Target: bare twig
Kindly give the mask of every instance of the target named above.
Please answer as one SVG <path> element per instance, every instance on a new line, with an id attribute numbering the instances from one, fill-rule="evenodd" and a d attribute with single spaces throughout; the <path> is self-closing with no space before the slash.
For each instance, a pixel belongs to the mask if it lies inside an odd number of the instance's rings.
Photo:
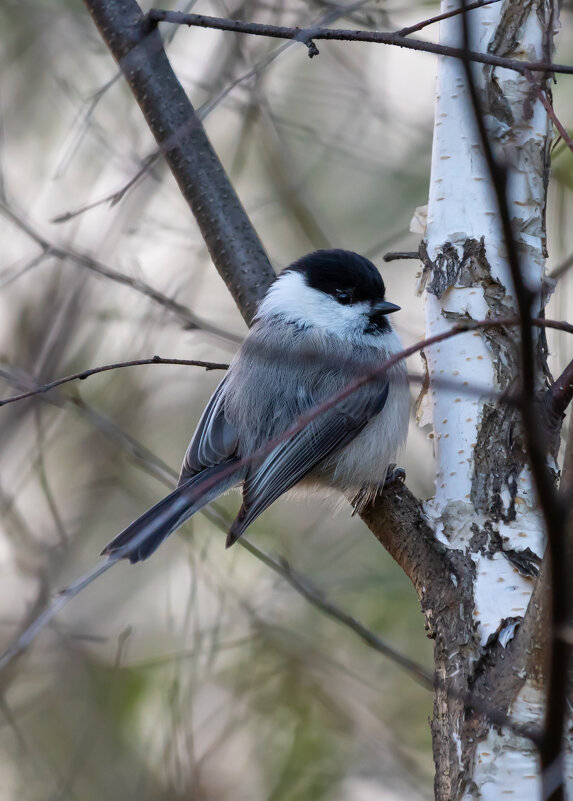
<path id="1" fill-rule="evenodd" d="M 501 0 L 479 0 L 464 7 L 461 6 L 424 20 L 414 25 L 400 29 L 396 33 L 402 36 L 407 36 L 413 33 L 421 30 L 428 26 L 472 10 L 499 2 Z"/>
<path id="2" fill-rule="evenodd" d="M 158 161 L 165 144 L 159 149 L 155 150 L 144 158 L 137 172 L 119 189 L 111 192 L 102 198 L 79 208 L 62 214 L 55 218 L 51 222 L 65 222 L 89 210 L 105 203 L 109 203 L 113 206 L 120 202 L 126 194 L 151 168 Z M 291 46 L 294 42 L 288 42 L 272 52 L 264 55 L 254 66 L 235 78 L 231 83 L 196 109 L 197 117 L 202 121 L 238 86 L 253 77 L 261 74 L 262 70 L 268 66 Z M 312 22 L 311 25 L 328 25 L 343 16 L 364 5 L 369 0 L 358 0 L 343 7 L 338 5 Z"/>
<path id="3" fill-rule="evenodd" d="M 10 268 L 4 270 L 0 277 L 0 289 L 4 288 L 15 281 L 21 278 L 25 274 L 31 270 L 39 266 L 48 256 L 46 252 L 42 251 L 27 262 L 24 266 L 11 271 Z"/>
<path id="4" fill-rule="evenodd" d="M 147 15 L 150 22 L 167 22 L 262 36 L 299 41 L 309 47 L 309 55 L 316 55 L 318 51 L 311 49 L 314 40 L 366 42 L 398 46 L 409 49 L 481 63 L 513 70 L 523 74 L 526 69 L 535 72 L 550 72 L 568 74 L 573 74 L 573 65 L 565 65 L 534 61 L 522 61 L 474 51 L 408 38 L 397 33 L 311 27 L 307 28 L 295 28 L 257 23 L 157 9 L 151 9 Z"/>
<path id="5" fill-rule="evenodd" d="M 58 215 L 50 221 L 56 224 L 66 222 L 94 208 L 107 203 L 112 207 L 119 203 L 125 195 L 151 168 L 159 159 L 161 155 L 161 150 L 155 150 L 146 157 L 142 159 L 141 165 L 135 174 L 119 189 L 99 199 L 86 204 L 76 209 Z"/>
<path id="6" fill-rule="evenodd" d="M 57 598 L 36 618 L 0 656 L 0 671 L 4 670 L 11 662 L 27 648 L 39 633 L 70 601 L 90 584 L 114 565 L 116 560 L 110 559 L 109 561 L 101 563 L 71 584 L 65 589 L 59 592 Z"/>
<path id="7" fill-rule="evenodd" d="M 327 600 L 323 592 L 318 588 L 306 577 L 294 570 L 285 558 L 274 558 L 244 538 L 239 541 L 246 550 L 268 566 L 285 580 L 300 594 L 314 606 L 355 633 L 370 646 L 387 657 L 403 669 L 420 684 L 431 691 L 433 687 L 433 678 L 427 671 L 416 662 L 401 654 L 344 610 Z"/>
<path id="8" fill-rule="evenodd" d="M 549 100 L 545 91 L 541 85 L 537 82 L 529 70 L 524 70 L 524 75 L 531 85 L 536 95 L 539 99 L 567 147 L 573 152 L 573 141 L 556 114 L 554 108 Z"/>
<path id="9" fill-rule="evenodd" d="M 547 401 L 550 408 L 550 412 L 557 416 L 562 416 L 573 399 L 573 361 L 571 361 L 561 374 L 547 391 Z"/>
<path id="10" fill-rule="evenodd" d="M 390 262 L 396 260 L 420 260 L 420 255 L 418 251 L 412 251 L 410 252 L 388 252 L 383 255 L 383 262 Z"/>
<path id="11" fill-rule="evenodd" d="M 65 408 L 76 411 L 87 422 L 110 438 L 114 443 L 119 445 L 141 466 L 157 479 L 170 486 L 173 479 L 177 477 L 177 472 L 171 468 L 137 440 L 117 425 L 108 417 L 86 402 L 80 397 L 67 394 L 56 389 L 49 393 L 38 395 L 44 402 L 60 408 Z M 27 391 L 38 388 L 37 382 L 33 376 L 20 369 L 17 370 L 0 365 L 0 375 L 18 389 Z"/>
<path id="12" fill-rule="evenodd" d="M 571 254 L 560 264 L 551 271 L 550 277 L 556 280 L 562 277 L 573 265 L 573 254 Z"/>
<path id="13" fill-rule="evenodd" d="M 403 655 L 344 610 L 327 600 L 323 592 L 306 577 L 294 570 L 286 559 L 272 557 L 248 541 L 243 543 L 244 548 L 286 580 L 292 587 L 315 607 L 356 634 L 368 645 L 388 658 L 406 672 L 425 689 L 433 690 L 438 686 L 442 686 L 444 680 L 437 675 L 433 676 L 418 663 Z M 540 740 L 540 732 L 533 727 L 515 722 L 506 714 L 495 708 L 471 692 L 463 693 L 462 699 L 468 708 L 472 708 L 484 715 L 494 724 L 505 727 L 537 744 Z M 452 692 L 452 687 L 445 687 L 447 692 Z M 407 488 L 401 487 L 407 492 Z"/>
<path id="14" fill-rule="evenodd" d="M 205 120 L 218 105 L 238 86 L 250 79 L 261 74 L 262 70 L 267 67 L 294 43 L 290 41 L 271 52 L 266 54 L 251 68 L 244 72 L 218 93 L 196 109 L 197 116 L 201 121 Z M 99 200 L 72 211 L 62 214 L 51 222 L 64 222 L 90 209 L 102 204 L 110 202 L 112 206 L 121 201 L 125 195 L 146 173 L 157 161 L 161 154 L 161 149 L 157 149 L 144 158 L 135 175 L 124 185 L 120 189 L 110 193 Z M 330 24 L 339 18 L 364 5 L 369 0 L 358 0 L 345 6 L 338 5 L 312 22 L 312 26 Z"/>
<path id="15" fill-rule="evenodd" d="M 4 399 L 0 399 L 0 407 L 12 403 L 23 400 L 36 395 L 43 394 L 66 383 L 76 380 L 84 380 L 93 375 L 122 368 L 136 366 L 154 364 L 194 366 L 201 367 L 208 371 L 213 370 L 224 370 L 228 369 L 228 364 L 194 360 L 172 359 L 155 356 L 148 359 L 140 359 L 104 365 L 84 370 L 39 386 L 29 391 Z"/>

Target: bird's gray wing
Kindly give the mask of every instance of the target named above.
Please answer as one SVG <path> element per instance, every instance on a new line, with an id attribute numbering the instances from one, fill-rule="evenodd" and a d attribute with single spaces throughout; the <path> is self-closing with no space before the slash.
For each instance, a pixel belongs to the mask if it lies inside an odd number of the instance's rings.
<path id="1" fill-rule="evenodd" d="M 336 408 L 329 410 L 312 421 L 291 437 L 274 448 L 261 464 L 249 472 L 243 487 L 243 505 L 227 537 L 227 547 L 233 544 L 253 521 L 282 494 L 290 489 L 316 467 L 320 462 L 346 445 L 356 437 L 372 417 L 381 411 L 388 397 L 389 384 L 386 380 L 375 395 L 370 392 L 359 391 L 344 401 L 340 409 Z"/>
<path id="2" fill-rule="evenodd" d="M 236 452 L 238 441 L 238 433 L 236 428 L 226 419 L 224 411 L 224 395 L 227 376 L 224 377 L 213 394 L 206 407 L 184 457 L 179 479 L 179 485 L 206 468 L 214 467 L 234 457 Z"/>
<path id="3" fill-rule="evenodd" d="M 241 482 L 246 472 L 235 455 L 237 444 L 237 431 L 226 419 L 224 413 L 224 395 L 226 378 L 224 378 L 209 401 L 186 453 L 177 488 L 126 528 L 107 545 L 102 554 L 114 559 L 127 558 L 133 563 L 148 558 L 170 534 L 178 528 L 190 517 L 221 494 Z"/>

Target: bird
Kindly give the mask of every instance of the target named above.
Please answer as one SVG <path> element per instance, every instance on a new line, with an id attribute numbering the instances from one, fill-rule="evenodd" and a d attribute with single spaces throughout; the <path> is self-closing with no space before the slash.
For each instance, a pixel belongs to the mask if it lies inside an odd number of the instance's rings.
<path id="1" fill-rule="evenodd" d="M 359 512 L 382 490 L 396 454 L 406 441 L 409 416 L 409 392 L 407 374 L 403 360 L 384 370 L 384 362 L 402 351 L 402 343 L 387 317 L 401 308 L 385 299 L 385 284 L 376 266 L 365 257 L 349 250 L 317 250 L 288 265 L 273 281 L 260 302 L 251 329 L 206 406 L 186 452 L 176 489 L 124 529 L 101 552 L 110 559 L 128 559 L 132 564 L 149 558 L 166 538 L 203 507 L 232 488 L 242 487 L 242 505 L 227 535 L 226 547 L 235 543 L 251 523 L 280 496 L 295 487 L 332 489 L 346 496 Z"/>

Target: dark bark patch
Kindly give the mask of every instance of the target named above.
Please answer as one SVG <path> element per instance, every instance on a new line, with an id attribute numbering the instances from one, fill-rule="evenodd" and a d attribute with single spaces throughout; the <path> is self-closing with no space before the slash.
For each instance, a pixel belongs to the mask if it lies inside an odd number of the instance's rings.
<path id="1" fill-rule="evenodd" d="M 456 287 L 468 288 L 479 286 L 483 288 L 488 305 L 494 315 L 498 316 L 514 314 L 513 306 L 506 300 L 507 292 L 505 286 L 497 279 L 492 276 L 491 267 L 487 258 L 484 237 L 479 240 L 468 238 L 464 243 L 461 257 L 456 247 L 450 242 L 445 242 L 433 262 L 429 257 L 425 243 L 420 245 L 420 256 L 423 266 L 423 270 L 418 289 L 422 292 L 424 288 L 439 299 L 449 288 Z"/>
<path id="2" fill-rule="evenodd" d="M 519 551 L 509 547 L 500 534 L 492 525 L 489 520 L 485 525 L 489 535 L 488 554 L 492 556 L 497 553 L 501 553 L 520 574 L 529 578 L 534 578 L 538 575 L 541 562 L 541 558 L 528 547 Z"/>
<path id="3" fill-rule="evenodd" d="M 475 449 L 474 472 L 472 480 L 471 499 L 475 509 L 491 515 L 492 520 L 510 522 L 516 519 L 516 510 L 515 505 L 518 492 L 518 481 L 527 459 L 520 415 L 516 407 L 507 405 L 503 406 L 486 402 L 483 407 L 482 418 Z M 509 497 L 508 503 L 506 491 Z"/>
<path id="4" fill-rule="evenodd" d="M 445 291 L 457 282 L 461 269 L 461 260 L 455 247 L 451 242 L 446 242 L 434 261 L 430 260 L 424 242 L 419 250 L 423 265 L 423 270 L 419 290 L 423 290 L 427 286 L 427 291 L 440 299 Z M 431 281 L 427 283 L 431 275 Z"/>
<path id="5" fill-rule="evenodd" d="M 535 0 L 528 0 L 518 3 L 509 0 L 503 4 L 500 20 L 498 24 L 494 35 L 487 48 L 489 53 L 501 56 L 508 57 L 514 54 L 519 45 L 523 27 L 529 19 L 532 7 L 536 4 Z"/>

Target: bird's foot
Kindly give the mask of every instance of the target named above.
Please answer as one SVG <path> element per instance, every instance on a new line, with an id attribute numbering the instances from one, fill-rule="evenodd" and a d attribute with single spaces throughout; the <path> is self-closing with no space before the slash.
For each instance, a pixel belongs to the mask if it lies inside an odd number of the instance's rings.
<path id="1" fill-rule="evenodd" d="M 404 468 L 397 467 L 395 463 L 389 465 L 384 483 L 384 488 L 395 483 L 399 483 L 404 484 L 406 477 L 406 472 Z"/>

